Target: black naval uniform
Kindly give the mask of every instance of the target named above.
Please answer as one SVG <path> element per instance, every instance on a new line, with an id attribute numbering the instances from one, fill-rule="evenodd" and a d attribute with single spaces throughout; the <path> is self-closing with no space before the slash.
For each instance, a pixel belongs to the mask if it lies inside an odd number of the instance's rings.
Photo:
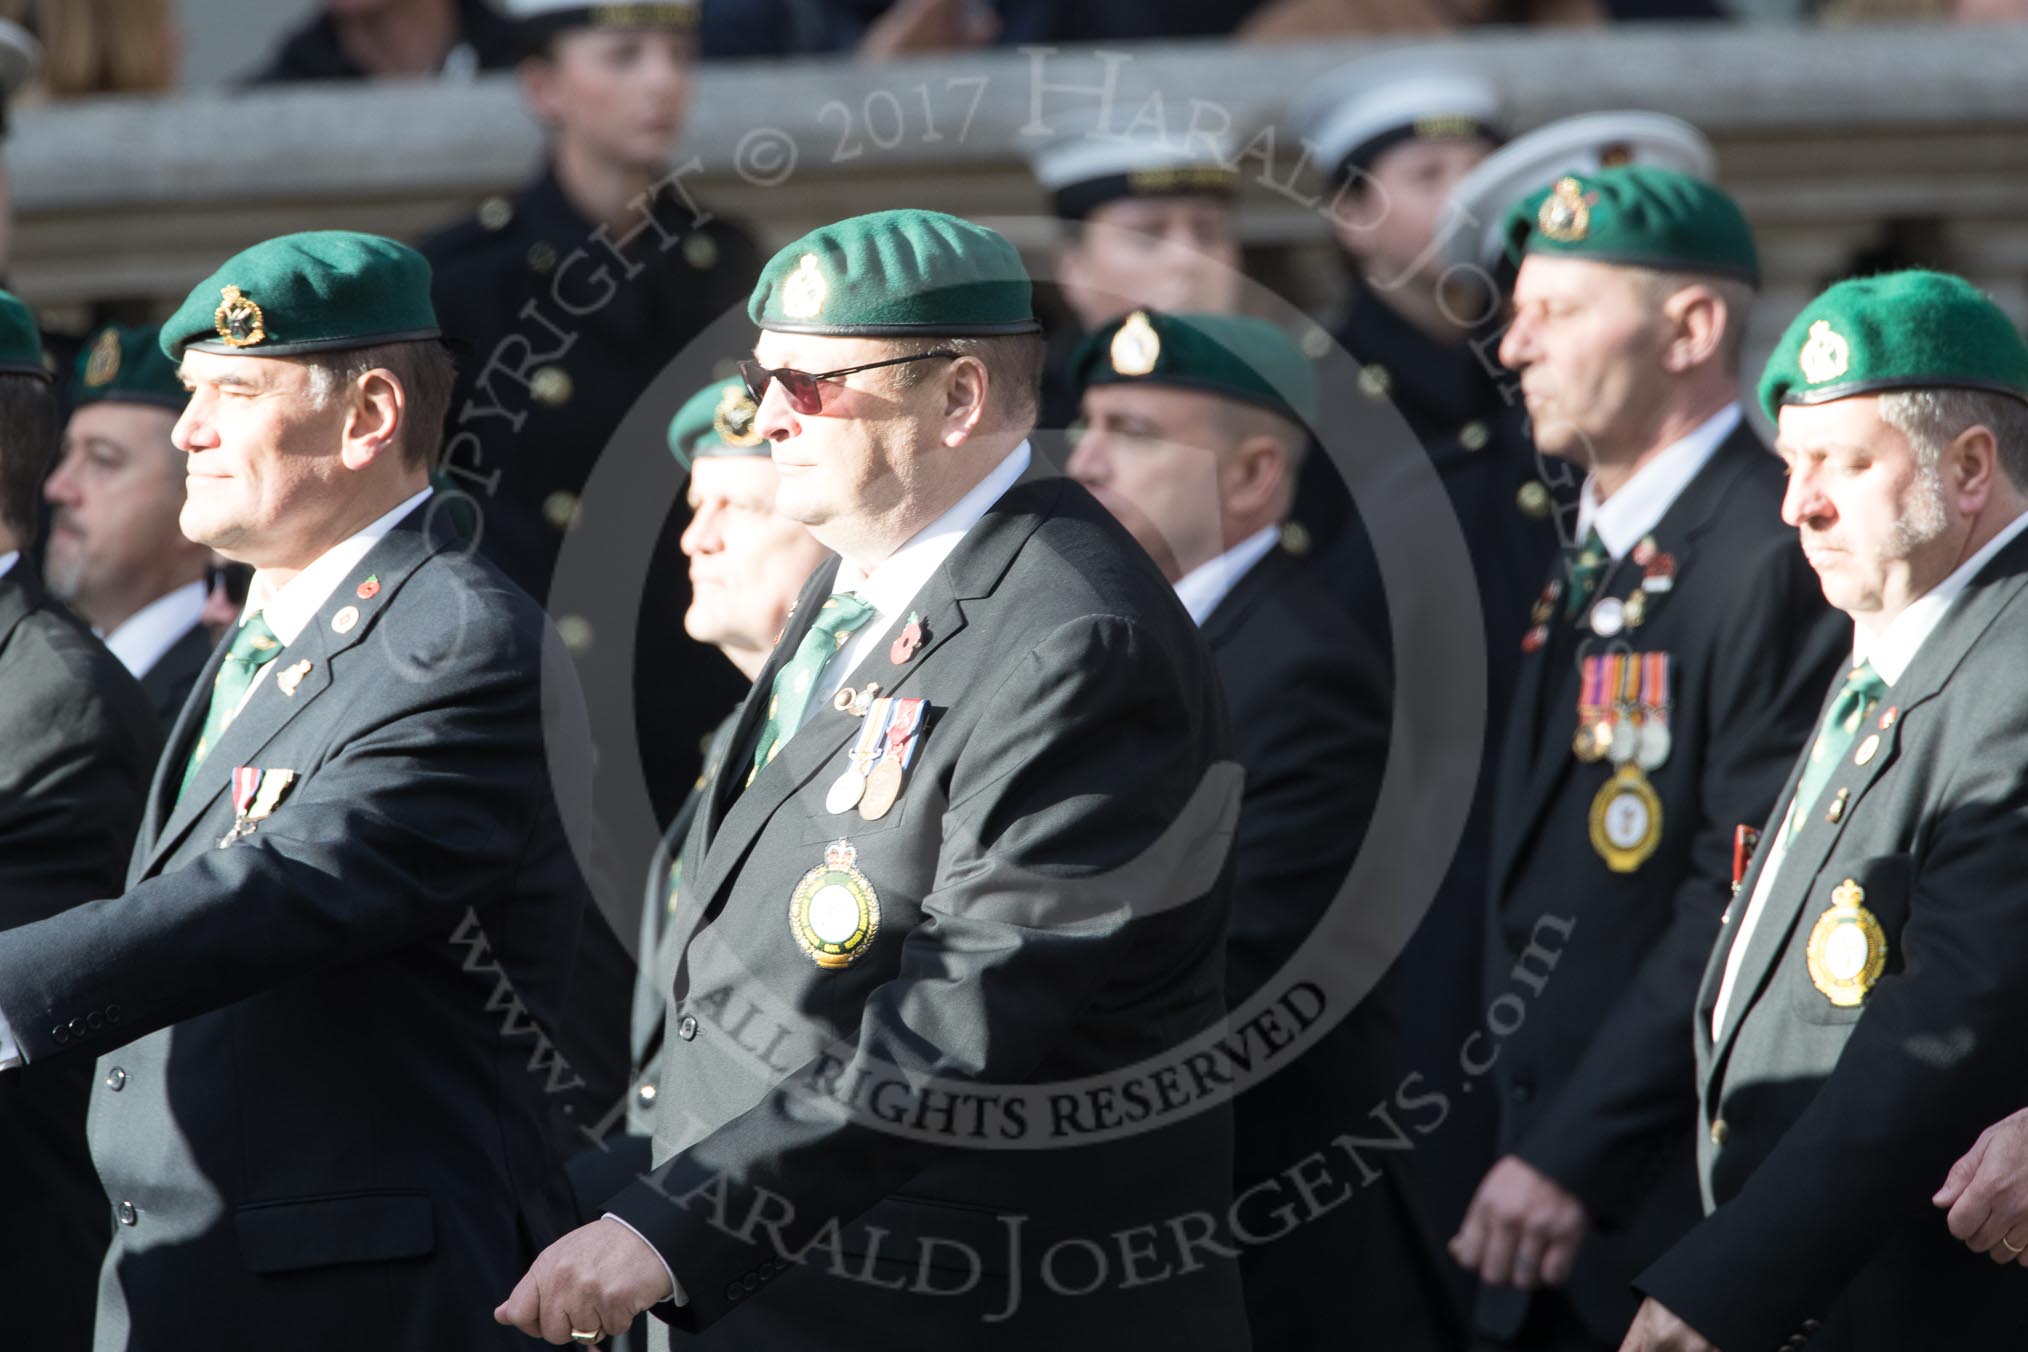
<path id="1" fill-rule="evenodd" d="M 447 431 L 447 468 L 477 500 L 483 521 L 479 547 L 531 596 L 548 603 L 552 571 L 591 468 L 638 397 L 693 336 L 729 310 L 743 308 L 760 267 L 755 245 L 742 228 L 718 218 L 694 225 L 695 211 L 671 189 L 660 194 L 654 219 L 674 242 L 647 227 L 625 251 L 644 270 L 627 279 L 606 250 L 590 243 L 598 228 L 573 208 L 553 172 L 547 172 L 510 200 L 490 198 L 474 220 L 450 228 L 421 246 L 435 272 L 433 299 L 445 333 L 467 345 Z M 690 595 L 678 542 L 681 518 L 668 522 L 654 550 L 638 616 L 635 663 L 639 741 L 657 821 L 672 818 L 695 779 L 715 712 L 736 703 L 746 692 L 739 675 L 711 650 L 686 638 L 679 623 Z M 522 312 L 531 303 L 576 338 L 559 360 L 542 364 L 533 355 L 556 349 L 558 336 Z M 502 362 L 517 371 L 536 361 L 526 386 L 486 365 L 502 340 L 518 333 L 530 346 L 514 346 Z M 606 267 L 616 283 L 608 299 L 587 313 L 572 314 L 562 302 L 584 309 L 605 293 L 589 280 L 594 265 Z M 517 428 L 511 416 L 475 412 L 475 407 L 527 415 Z M 592 264 L 569 262 L 579 249 L 590 249 Z M 490 492 L 474 483 L 498 473 Z"/>
<path id="2" fill-rule="evenodd" d="M 1470 1052 L 1491 1083 L 1477 1098 L 1496 1098 L 1502 1115 L 1496 1155 L 1512 1153 L 1580 1198 L 1594 1221 L 1567 1286 L 1551 1292 L 1482 1288 L 1476 1311 L 1480 1334 L 1500 1346 L 1527 1348 L 1614 1347 L 1636 1310 L 1631 1279 L 1697 1219 L 1691 1125 L 1672 1103 L 1620 1093 L 1624 1080 L 1653 1068 L 1621 1065 L 1594 1043 L 1602 1030 L 1648 1026 L 1652 1044 L 1675 1049 L 1683 1082 L 1689 1084 L 1691 1045 L 1685 1023 L 1730 890 L 1735 825 L 1763 820 L 1817 716 L 1818 700 L 1849 638 L 1780 514 L 1783 466 L 1743 423 L 1714 452 L 1653 527 L 1654 564 L 1629 555 L 1609 563 L 1592 596 L 1618 604 L 1642 594 L 1643 622 L 1601 638 L 1583 611 L 1569 619 L 1561 597 L 1548 607 L 1545 643 L 1526 656 L 1498 775 L 1482 1003 L 1488 1025 Z M 1595 844 L 1593 816 L 1617 770 L 1610 759 L 1581 761 L 1574 752 L 1583 657 L 1666 652 L 1671 670 L 1670 751 L 1645 777 L 1659 801 L 1659 832 L 1648 854 L 1620 872 Z M 1629 1166 L 1615 1144 L 1640 1129 L 1657 1148 Z M 1672 569 L 1672 586 L 1650 591 L 1644 577 L 1649 567 Z"/>
<path id="3" fill-rule="evenodd" d="M 1331 337 L 1361 364 L 1360 396 L 1392 406 L 1427 453 L 1462 531 L 1478 587 L 1486 657 L 1486 739 L 1477 792 L 1452 864 L 1423 923 L 1375 996 L 1398 1021 L 1407 1068 L 1449 1063 L 1479 1017 L 1475 1001 L 1457 994 L 1478 986 L 1493 774 L 1515 683 L 1530 601 L 1558 548 L 1557 510 L 1574 498 L 1574 489 L 1540 475 L 1519 400 L 1510 405 L 1496 376 L 1468 342 L 1442 343 L 1410 324 L 1375 294 L 1355 285 L 1349 308 Z M 1303 466 L 1294 518 L 1309 537 L 1314 571 L 1376 652 L 1391 654 L 1390 613 L 1372 543 L 1329 456 L 1312 453 Z M 1451 1282 L 1461 1324 L 1470 1285 L 1442 1247 L 1467 1208 L 1477 1179 L 1473 1169 L 1492 1139 L 1493 1126 L 1482 1100 L 1457 1099 L 1452 1116 L 1399 1171 L 1413 1191 L 1429 1261 Z M 1370 500 L 1386 503 L 1384 471 Z"/>
<path id="4" fill-rule="evenodd" d="M 141 689 L 109 651 L 44 592 L 22 562 L 0 577 L 0 929 L 12 929 L 96 897 L 118 893 L 161 740 Z M 0 1333 L 0 1344 L 39 1347 L 52 1352 L 82 1352 L 91 1347 L 98 1269 L 111 1231 L 111 1215 L 87 1148 L 84 1128 L 94 1069 L 87 1060 L 75 1060 L 0 1072 L 0 1159 L 6 1160 L 7 1183 L 0 1195 Z"/>

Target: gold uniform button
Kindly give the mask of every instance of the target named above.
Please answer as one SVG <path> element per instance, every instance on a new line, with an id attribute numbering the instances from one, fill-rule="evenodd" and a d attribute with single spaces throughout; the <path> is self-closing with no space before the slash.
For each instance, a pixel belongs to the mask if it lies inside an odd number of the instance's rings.
<path id="1" fill-rule="evenodd" d="M 513 220 L 513 207 L 506 197 L 493 196 L 485 199 L 478 208 L 477 217 L 481 225 L 487 230 L 497 232 L 507 227 Z"/>
<path id="2" fill-rule="evenodd" d="M 710 234 L 699 231 L 686 236 L 682 248 L 683 257 L 690 266 L 698 270 L 708 270 L 716 265 L 720 257 L 720 250 L 717 242 Z"/>
<path id="3" fill-rule="evenodd" d="M 1712 1122 L 1710 1130 L 1710 1138 L 1713 1145 L 1721 1147 L 1725 1144 L 1729 1134 L 1729 1128 L 1727 1122 L 1721 1118 Z"/>
<path id="4" fill-rule="evenodd" d="M 555 247 L 547 241 L 538 241 L 530 246 L 526 254 L 526 260 L 531 269 L 540 274 L 546 274 L 556 267 L 558 256 Z"/>
<path id="5" fill-rule="evenodd" d="M 1464 425 L 1459 434 L 1459 440 L 1464 449 L 1469 452 L 1478 452 L 1488 445 L 1490 438 L 1490 432 L 1486 422 L 1475 420 Z"/>
<path id="6" fill-rule="evenodd" d="M 548 495 L 543 502 L 543 515 L 556 530 L 565 530 L 574 525 L 578 515 L 580 503 L 577 496 L 567 491 L 559 490 Z"/>
<path id="7" fill-rule="evenodd" d="M 1521 486 L 1516 495 L 1517 504 L 1523 513 L 1533 519 L 1542 519 L 1547 517 L 1550 511 L 1551 501 L 1548 489 L 1538 481 L 1532 481 Z"/>
<path id="8" fill-rule="evenodd" d="M 644 1083 L 638 1087 L 637 1094 L 642 1103 L 653 1103 L 658 1095 L 656 1085 Z"/>
<path id="9" fill-rule="evenodd" d="M 679 1021 L 677 1028 L 677 1033 L 680 1039 L 686 1041 L 691 1041 L 696 1038 L 699 1028 L 698 1022 L 693 1016 L 685 1015 Z"/>
<path id="10" fill-rule="evenodd" d="M 1313 547 L 1312 535 L 1302 523 L 1292 521 L 1283 523 L 1280 529 L 1279 536 L 1281 547 L 1292 556 L 1301 557 L 1308 555 Z"/>
<path id="11" fill-rule="evenodd" d="M 534 372 L 530 384 L 531 395 L 538 401 L 551 407 L 559 407 L 569 402 L 575 389 L 569 374 L 560 367 L 546 366 Z"/>
<path id="12" fill-rule="evenodd" d="M 557 620 L 556 627 L 559 636 L 571 652 L 580 654 L 591 648 L 594 638 L 593 627 L 587 618 L 577 615 L 567 615 Z"/>
<path id="13" fill-rule="evenodd" d="M 1392 374 L 1384 366 L 1374 364 L 1363 367 L 1357 380 L 1361 391 L 1371 399 L 1386 399 L 1392 390 Z"/>

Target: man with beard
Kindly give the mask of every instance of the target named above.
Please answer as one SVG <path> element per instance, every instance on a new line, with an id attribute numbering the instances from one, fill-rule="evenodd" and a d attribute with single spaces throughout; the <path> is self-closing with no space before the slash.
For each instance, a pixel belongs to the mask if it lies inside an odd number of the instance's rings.
<path id="1" fill-rule="evenodd" d="M 2028 544 L 2028 347 L 2004 312 L 1960 277 L 1916 270 L 1839 283 L 1807 305 L 1778 343 L 1758 388 L 1790 474 L 1783 509 L 1832 604 L 1851 619 L 1849 660 L 1826 691 L 1815 742 L 1794 765 L 1707 966 L 1695 1011 L 1698 1165 L 1707 1217 L 1638 1279 L 1647 1300 L 1623 1343 L 1628 1352 L 1689 1352 L 1783 1346 L 1850 1352 L 2012 1346 L 2028 1318 L 2028 1287 L 2010 1264 L 2028 1245 L 2003 1223 L 1960 1227 L 1979 1252 L 1967 1252 L 1928 1203 L 1937 1178 L 1980 1128 L 2018 1104 L 2028 1076 L 2028 1044 L 2017 1034 L 2028 955 L 2018 936 L 2028 897 L 2028 697 L 2020 678 L 2028 656 Z M 1643 1054 L 1637 1039 L 1611 1038 L 1622 1057 Z"/>
<path id="2" fill-rule="evenodd" d="M 1744 424 L 1736 401 L 1739 355 L 1759 270 L 1752 233 L 1736 204 L 1713 186 L 1666 170 L 1632 167 L 1561 177 L 1509 213 L 1509 246 L 1520 260 L 1500 359 L 1518 373 L 1539 448 L 1587 470 L 1574 545 L 1553 570 L 1534 606 L 1495 793 L 1483 1010 L 1521 1005 L 1525 1019 L 1497 1011 L 1463 1051 L 1501 1107 L 1499 1143 L 1451 1247 L 1482 1284 L 1475 1315 L 1484 1347 L 1611 1349 L 1634 1311 L 1628 1282 L 1696 1219 L 1695 1169 L 1681 1103 L 1645 1093 L 1660 1058 L 1674 1053 L 1673 1075 L 1690 1083 L 1689 1042 L 1681 1035 L 1716 924 L 1730 896 L 1736 827 L 1762 821 L 1810 727 L 1845 636 L 1780 515 L 1782 467 Z M 1645 1027 L 1659 1051 L 1638 1062 L 1600 1050 L 1601 1030 Z"/>
<path id="3" fill-rule="evenodd" d="M 97 334 L 79 360 L 72 388 L 73 407 L 56 469 L 43 488 L 53 512 L 44 569 L 50 590 L 86 619 L 147 692 L 164 732 L 172 725 L 215 643 L 202 622 L 210 551 L 184 537 L 177 523 L 185 498 L 185 456 L 170 439 L 187 397 L 173 366 L 159 351 L 156 329 L 111 326 Z"/>

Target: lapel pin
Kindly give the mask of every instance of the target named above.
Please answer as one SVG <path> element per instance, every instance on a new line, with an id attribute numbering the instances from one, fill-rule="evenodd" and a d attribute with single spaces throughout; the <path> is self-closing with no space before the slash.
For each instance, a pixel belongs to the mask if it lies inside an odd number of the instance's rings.
<path id="1" fill-rule="evenodd" d="M 1830 824 L 1837 824 L 1841 821 L 1850 797 L 1850 789 L 1840 788 L 1826 812 L 1826 821 Z"/>
<path id="2" fill-rule="evenodd" d="M 1898 707 L 1890 706 L 1880 715 L 1879 728 L 1884 731 L 1892 728 L 1898 717 Z"/>
<path id="3" fill-rule="evenodd" d="M 1656 556 L 1658 547 L 1653 535 L 1649 535 L 1643 538 L 1636 546 L 1632 553 L 1633 560 L 1636 564 L 1645 568 Z"/>
<path id="4" fill-rule="evenodd" d="M 359 584 L 355 593 L 358 599 L 369 600 L 375 597 L 379 593 L 381 585 L 377 575 L 371 575 Z"/>
<path id="5" fill-rule="evenodd" d="M 344 635 L 354 628 L 359 618 L 359 612 L 356 607 L 348 605 L 338 611 L 332 618 L 331 627 L 336 634 Z"/>
<path id="6" fill-rule="evenodd" d="M 890 646 L 889 657 L 894 665 L 902 665 L 908 662 L 926 639 L 926 631 L 919 616 L 912 612 L 900 634 Z"/>
<path id="7" fill-rule="evenodd" d="M 277 684 L 284 696 L 293 697 L 297 692 L 303 680 L 313 668 L 313 664 L 310 660 L 304 659 L 280 672 L 277 677 Z"/>
<path id="8" fill-rule="evenodd" d="M 1877 734 L 1869 734 L 1859 745 L 1854 757 L 1854 764 L 1860 766 L 1865 766 L 1873 759 L 1878 750 L 1881 741 Z"/>

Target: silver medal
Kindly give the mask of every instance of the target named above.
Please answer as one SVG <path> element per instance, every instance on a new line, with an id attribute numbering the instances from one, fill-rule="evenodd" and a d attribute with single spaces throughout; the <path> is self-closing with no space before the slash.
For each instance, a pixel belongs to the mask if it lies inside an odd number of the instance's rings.
<path id="1" fill-rule="evenodd" d="M 1624 602 L 1616 597 L 1608 596 L 1602 598 L 1595 603 L 1590 612 L 1590 625 L 1594 633 L 1601 637 L 1612 637 L 1618 635 L 1625 627 Z"/>

